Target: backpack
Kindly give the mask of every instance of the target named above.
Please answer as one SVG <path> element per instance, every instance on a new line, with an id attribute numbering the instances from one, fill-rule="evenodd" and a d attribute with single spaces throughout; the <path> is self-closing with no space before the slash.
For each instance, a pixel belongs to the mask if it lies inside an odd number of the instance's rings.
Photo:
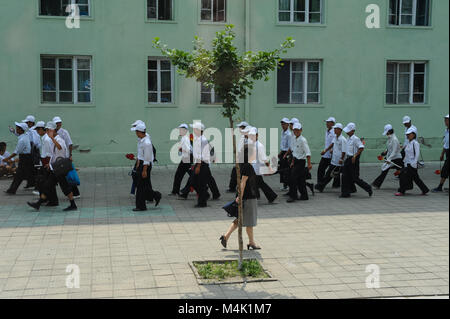
<path id="1" fill-rule="evenodd" d="M 52 164 L 53 169 L 53 173 L 58 177 L 62 176 L 66 176 L 73 168 L 72 167 L 72 162 L 70 159 L 66 158 L 58 157 L 60 158 L 57 158 L 54 164 Z"/>

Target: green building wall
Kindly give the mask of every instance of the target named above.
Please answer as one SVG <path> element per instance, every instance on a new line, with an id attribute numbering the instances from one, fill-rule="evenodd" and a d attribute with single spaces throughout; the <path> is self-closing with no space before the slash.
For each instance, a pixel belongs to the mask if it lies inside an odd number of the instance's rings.
<path id="1" fill-rule="evenodd" d="M 121 166 L 130 164 L 124 155 L 136 149 L 136 138 L 129 129 L 131 123 L 138 119 L 147 121 L 152 139 L 158 150 L 159 164 L 169 164 L 169 151 L 175 142 L 170 140 L 170 131 L 181 123 L 199 119 L 209 127 L 226 128 L 228 123 L 221 115 L 219 106 L 200 106 L 199 84 L 175 74 L 175 92 L 173 105 L 150 106 L 147 101 L 147 60 L 149 56 L 161 56 L 152 46 L 152 38 L 159 37 L 172 48 L 191 49 L 194 34 L 209 41 L 225 24 L 199 23 L 199 0 L 175 0 L 175 22 L 154 22 L 146 21 L 146 0 L 91 0 L 91 18 L 81 18 L 81 29 L 66 29 L 64 17 L 39 17 L 37 0 L 2 0 L 0 5 L 0 140 L 8 141 L 12 150 L 17 139 L 8 132 L 8 126 L 30 114 L 36 115 L 37 119 L 47 121 L 56 115 L 62 117 L 64 126 L 69 130 L 78 149 L 91 149 L 86 153 L 74 152 L 76 163 L 81 166 Z M 289 35 L 296 39 L 296 47 L 288 52 L 286 58 L 322 60 L 321 85 L 321 105 L 276 105 L 276 71 L 268 82 L 258 82 L 251 97 L 241 103 L 241 112 L 238 117 L 260 128 L 278 127 L 281 117 L 298 117 L 304 126 L 304 136 L 308 139 L 313 152 L 313 160 L 318 161 L 324 138 L 324 119 L 334 115 L 344 125 L 352 120 L 358 127 L 358 135 L 366 139 L 366 150 L 362 161 L 374 163 L 385 141 L 381 133 L 385 124 L 392 123 L 399 136 L 403 140 L 402 116 L 409 115 L 431 148 L 423 147 L 424 160 L 436 160 L 439 156 L 444 127 L 442 117 L 448 113 L 449 97 L 449 63 L 448 18 L 449 2 L 444 0 L 432 0 L 431 27 L 391 27 L 387 25 L 388 0 L 324 0 L 323 25 L 281 25 L 277 23 L 277 0 L 228 0 L 227 23 L 234 24 L 237 35 L 236 43 L 241 50 L 270 50 L 276 47 Z M 40 58 L 42 54 L 92 55 L 93 101 L 90 105 L 50 105 L 40 103 Z M 425 105 L 385 105 L 386 60 L 427 60 L 429 64 Z M 372 3 L 380 5 L 381 27 L 377 29 L 366 29 L 366 6 Z"/>

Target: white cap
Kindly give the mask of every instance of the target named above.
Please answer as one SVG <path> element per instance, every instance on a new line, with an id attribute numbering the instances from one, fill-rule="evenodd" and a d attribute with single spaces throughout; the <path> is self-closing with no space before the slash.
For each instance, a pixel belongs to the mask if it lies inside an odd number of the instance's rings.
<path id="1" fill-rule="evenodd" d="M 390 124 L 386 124 L 388 125 L 385 125 L 383 134 L 382 135 L 386 136 L 389 131 L 393 129 L 393 126 Z"/>
<path id="2" fill-rule="evenodd" d="M 140 123 L 138 124 L 134 127 L 131 128 L 131 131 L 135 131 L 144 132 L 146 131 L 146 125 L 144 123 Z"/>
<path id="3" fill-rule="evenodd" d="M 193 124 L 188 125 L 194 129 L 205 130 L 205 125 L 203 123 L 199 122 L 196 122 Z"/>
<path id="4" fill-rule="evenodd" d="M 184 123 L 178 126 L 180 127 L 177 128 L 183 128 L 187 130 L 189 129 L 189 126 L 186 124 Z"/>
<path id="5" fill-rule="evenodd" d="M 247 122 L 243 121 L 242 122 L 236 125 L 236 127 L 248 127 L 249 125 Z"/>
<path id="6" fill-rule="evenodd" d="M 22 122 L 22 123 L 15 122 L 15 124 L 16 126 L 21 128 L 25 131 L 28 130 L 28 126 L 27 124 Z"/>
<path id="7" fill-rule="evenodd" d="M 281 122 L 282 123 L 290 124 L 291 123 L 290 119 L 289 119 L 285 117 L 285 118 L 282 119 Z"/>
<path id="8" fill-rule="evenodd" d="M 300 123 L 300 122 L 297 118 L 293 118 L 290 120 L 290 124 Z"/>
<path id="9" fill-rule="evenodd" d="M 50 129 L 54 130 L 56 129 L 56 125 L 55 122 L 51 121 L 50 121 L 45 125 L 45 129 Z"/>
<path id="10" fill-rule="evenodd" d="M 336 123 L 336 119 L 334 117 L 330 117 L 324 122 L 331 122 Z"/>
<path id="11" fill-rule="evenodd" d="M 352 131 L 356 130 L 356 126 L 355 124 L 351 122 L 352 123 L 348 123 L 346 127 L 343 129 L 345 133 L 348 133 Z"/>
<path id="12" fill-rule="evenodd" d="M 449 119 L 449 114 L 448 114 L 444 117 L 447 119 Z"/>
<path id="13" fill-rule="evenodd" d="M 410 123 L 411 122 L 411 118 L 408 116 L 404 116 L 403 119 L 403 124 Z"/>
<path id="14" fill-rule="evenodd" d="M 28 115 L 25 120 L 21 121 L 24 123 L 30 122 L 35 123 L 35 117 L 31 115 Z"/>
<path id="15" fill-rule="evenodd" d="M 56 124 L 57 123 L 61 123 L 62 121 L 60 117 L 57 116 L 53 118 L 53 122 Z"/>
<path id="16" fill-rule="evenodd" d="M 138 120 L 134 122 L 131 126 L 135 127 L 136 126 L 140 124 L 144 124 L 145 126 L 145 124 L 142 120 Z"/>
<path id="17" fill-rule="evenodd" d="M 35 130 L 37 128 L 45 128 L 45 122 L 43 121 L 38 121 L 35 126 L 34 126 L 30 129 L 34 129 Z"/>
<path id="18" fill-rule="evenodd" d="M 343 125 L 340 123 L 336 123 L 333 127 L 333 129 L 337 128 L 342 130 L 343 129 Z"/>
<path id="19" fill-rule="evenodd" d="M 412 127 L 410 127 L 406 132 L 405 134 L 407 135 L 413 133 L 415 133 L 417 136 L 417 132 L 416 128 Z"/>
<path id="20" fill-rule="evenodd" d="M 302 124 L 299 122 L 297 122 L 293 124 L 293 130 L 297 129 L 300 130 L 302 129 Z"/>
<path id="21" fill-rule="evenodd" d="M 249 134 L 247 135 L 257 135 L 258 133 L 258 129 L 256 127 L 252 127 L 251 126 L 247 127 L 244 131 L 247 133 Z"/>

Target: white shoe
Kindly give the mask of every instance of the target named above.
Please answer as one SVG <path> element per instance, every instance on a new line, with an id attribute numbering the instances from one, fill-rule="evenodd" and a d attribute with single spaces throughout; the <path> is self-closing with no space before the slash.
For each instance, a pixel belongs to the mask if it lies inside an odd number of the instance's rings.
<path id="1" fill-rule="evenodd" d="M 79 195 L 77 196 L 72 197 L 75 199 L 80 199 L 82 197 Z"/>
<path id="2" fill-rule="evenodd" d="M 37 196 L 38 196 L 41 194 L 37 191 L 33 191 L 32 193 Z"/>
<path id="3" fill-rule="evenodd" d="M 288 189 L 288 187 L 281 187 L 280 190 L 283 191 L 287 191 Z"/>

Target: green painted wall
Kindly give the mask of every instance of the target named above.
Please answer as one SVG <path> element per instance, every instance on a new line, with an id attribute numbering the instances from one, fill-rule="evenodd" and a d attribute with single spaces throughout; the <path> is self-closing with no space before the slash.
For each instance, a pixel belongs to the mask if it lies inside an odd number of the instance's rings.
<path id="1" fill-rule="evenodd" d="M 223 128 L 229 125 L 221 116 L 219 107 L 200 106 L 199 84 L 192 80 L 186 80 L 177 74 L 175 78 L 175 105 L 155 107 L 147 104 L 147 57 L 160 55 L 152 46 L 151 40 L 157 36 L 171 47 L 190 49 L 195 33 L 208 41 L 224 24 L 199 24 L 199 0 L 175 0 L 175 23 L 153 23 L 146 21 L 146 0 L 91 0 L 92 18 L 81 20 L 81 29 L 66 29 L 64 18 L 38 16 L 37 0 L 0 1 L 0 139 L 15 145 L 15 139 L 7 130 L 7 126 L 31 113 L 45 122 L 56 115 L 63 117 L 65 127 L 70 131 L 75 144 L 91 149 L 90 153 L 74 153 L 77 164 L 84 166 L 112 166 L 129 164 L 123 154 L 135 151 L 136 140 L 128 126 L 138 118 L 150 124 L 150 133 L 157 147 L 160 163 L 169 163 L 168 153 L 173 143 L 169 137 L 170 131 L 180 123 L 200 118 L 207 126 Z M 236 26 L 237 44 L 241 49 L 268 50 L 278 46 L 287 35 L 296 38 L 296 47 L 288 52 L 287 58 L 311 58 L 323 60 L 321 105 L 281 106 L 276 104 L 276 74 L 267 82 L 259 82 L 247 103 L 243 102 L 241 116 L 257 127 L 278 127 L 281 117 L 299 117 L 305 128 L 304 133 L 315 153 L 314 160 L 318 160 L 323 141 L 324 119 L 332 115 L 343 123 L 354 121 L 360 127 L 357 134 L 368 141 L 364 161 L 376 161 L 376 156 L 385 141 L 381 135 L 384 124 L 390 122 L 402 136 L 401 117 L 406 114 L 410 115 L 421 133 L 434 148 L 424 148 L 425 160 L 437 159 L 440 151 L 443 132 L 443 116 L 448 113 L 449 97 L 448 15 L 449 1 L 432 0 L 432 26 L 424 28 L 387 28 L 387 0 L 324 0 L 324 24 L 320 26 L 281 26 L 276 23 L 277 0 L 228 0 L 228 22 Z M 88 106 L 60 105 L 40 105 L 40 54 L 54 54 L 91 55 L 93 59 L 93 104 Z M 386 60 L 429 60 L 427 105 L 387 107 L 384 102 Z M 371 3 L 379 4 L 381 11 L 381 29 L 367 29 L 365 7 Z"/>

